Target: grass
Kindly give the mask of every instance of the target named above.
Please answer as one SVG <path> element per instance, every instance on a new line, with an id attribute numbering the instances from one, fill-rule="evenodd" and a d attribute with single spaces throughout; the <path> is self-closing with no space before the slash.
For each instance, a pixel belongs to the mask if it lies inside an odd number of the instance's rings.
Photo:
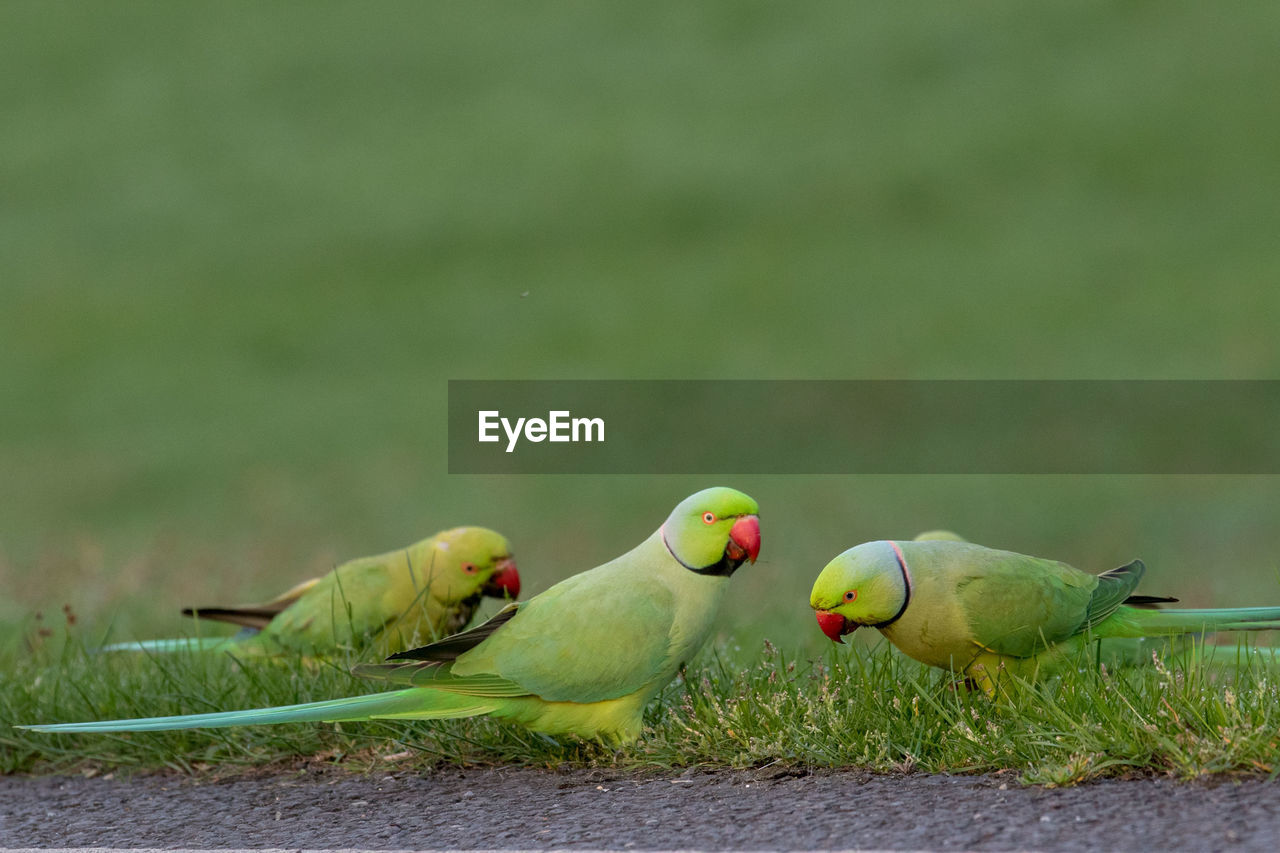
<path id="1" fill-rule="evenodd" d="M 607 766 L 628 769 L 698 767 L 856 767 L 892 772 L 1006 773 L 1021 782 L 1059 786 L 1124 774 L 1161 774 L 1185 780 L 1216 773 L 1280 773 L 1280 669 L 1239 647 L 1194 648 L 1144 666 L 1111 671 L 1082 662 L 1079 668 L 1037 683 L 1010 682 L 1000 701 L 957 688 L 951 674 L 918 665 L 881 644 L 831 648 L 811 658 L 790 656 L 768 642 L 750 654 L 721 645 L 703 656 L 648 708 L 643 740 L 618 750 L 570 738 L 552 738 L 487 719 L 261 726 L 202 731 L 52 736 L 0 726 L 0 772 L 136 770 L 222 771 L 314 760 L 360 771 L 391 768 L 422 771 L 443 765 L 516 765 L 551 768 Z M 375 690 L 378 685 L 349 675 L 346 660 L 319 664 L 288 660 L 241 665 L 222 655 L 96 656 L 75 640 L 52 645 L 0 675 L 0 721 L 47 722 L 183 713 L 302 702 Z"/>

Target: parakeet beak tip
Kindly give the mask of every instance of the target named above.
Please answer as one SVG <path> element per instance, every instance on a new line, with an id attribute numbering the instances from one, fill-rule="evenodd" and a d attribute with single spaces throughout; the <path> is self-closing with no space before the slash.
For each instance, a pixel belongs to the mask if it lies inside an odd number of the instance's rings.
<path id="1" fill-rule="evenodd" d="M 730 531 L 728 544 L 726 550 L 731 558 L 739 560 L 745 558 L 754 563 L 758 556 L 761 540 L 758 517 L 754 515 L 745 515 L 736 520 Z"/>
<path id="2" fill-rule="evenodd" d="M 856 622 L 851 622 L 841 615 L 825 610 L 818 609 L 815 613 L 816 618 L 820 628 L 825 635 L 834 642 L 843 644 L 843 635 L 853 632 L 858 626 Z"/>
<path id="3" fill-rule="evenodd" d="M 497 563 L 495 570 L 483 588 L 483 593 L 492 597 L 517 599 L 520 591 L 520 577 L 514 560 L 510 558 L 505 558 Z"/>

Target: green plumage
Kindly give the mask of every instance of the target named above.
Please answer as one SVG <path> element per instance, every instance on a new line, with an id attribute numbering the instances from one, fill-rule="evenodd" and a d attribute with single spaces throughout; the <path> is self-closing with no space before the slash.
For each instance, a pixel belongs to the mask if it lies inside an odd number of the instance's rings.
<path id="1" fill-rule="evenodd" d="M 754 560 L 759 544 L 757 506 L 749 496 L 731 489 L 718 488 L 701 491 L 680 503 L 659 529 L 634 549 L 608 563 L 569 578 L 524 603 L 511 605 L 483 625 L 433 644 L 394 656 L 388 663 L 357 667 L 357 673 L 405 687 L 386 693 L 276 708 L 159 718 L 34 726 L 35 730 L 52 732 L 149 730 L 299 721 L 336 721 L 381 718 L 431 719 L 489 714 L 547 732 L 626 741 L 640 735 L 643 707 L 699 649 L 711 631 L 731 574 L 747 558 Z"/>
<path id="2" fill-rule="evenodd" d="M 107 652 L 133 651 L 154 654 L 193 653 L 228 650 L 232 650 L 242 638 L 240 634 L 222 637 L 195 637 L 156 639 L 114 644 L 103 647 L 98 651 Z"/>
<path id="3" fill-rule="evenodd" d="M 1099 640 L 1095 656 L 1096 661 L 1111 666 L 1145 665 L 1151 663 L 1153 653 L 1175 651 L 1184 648 L 1187 642 L 1197 635 L 1183 635 L 1177 637 L 1145 638 L 1121 638 L 1115 637 Z M 967 542 L 968 540 L 953 531 L 946 529 L 935 529 L 917 535 L 913 541 L 936 541 Z M 1128 603 L 1149 606 L 1177 601 L 1173 598 L 1151 597 L 1129 597 Z M 1121 568 L 1128 570 L 1128 566 Z"/>
<path id="4" fill-rule="evenodd" d="M 1224 630 L 1258 630 L 1280 628 L 1280 607 L 1194 610 L 1160 609 L 1151 606 L 1172 600 L 1134 595 L 1145 569 L 1140 560 L 1095 576 L 1062 563 L 951 540 L 938 539 L 909 542 L 872 541 L 846 551 L 826 566 L 815 583 L 810 600 L 824 631 L 835 638 L 859 625 L 874 625 L 903 652 L 920 661 L 966 674 L 990 689 L 1000 670 L 1027 676 L 1079 659 L 1087 644 L 1097 640 L 1170 636 Z"/>
<path id="5" fill-rule="evenodd" d="M 142 651 L 152 653 L 183 651 L 229 651 L 239 655 L 294 653 L 318 655 L 371 645 L 383 655 L 452 634 L 467 627 L 484 594 L 500 597 L 509 590 L 518 595 L 518 576 L 507 539 L 494 531 L 474 526 L 449 529 L 399 550 L 346 562 L 322 577 L 302 582 L 268 602 L 230 607 L 187 608 L 184 613 L 204 619 L 242 626 L 236 636 L 152 640 L 115 644 L 102 651 Z"/>

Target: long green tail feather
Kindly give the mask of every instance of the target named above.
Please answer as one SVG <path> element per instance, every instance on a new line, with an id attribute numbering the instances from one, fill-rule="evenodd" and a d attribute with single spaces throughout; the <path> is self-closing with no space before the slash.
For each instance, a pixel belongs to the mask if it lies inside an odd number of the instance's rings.
<path id="1" fill-rule="evenodd" d="M 1196 632 L 1266 630 L 1280 629 L 1280 607 L 1201 609 L 1150 609 L 1121 606 L 1113 616 L 1093 630 L 1096 636 L 1129 637 L 1171 635 Z"/>
<path id="2" fill-rule="evenodd" d="M 35 731 L 59 733 L 76 732 L 154 731 L 199 728 L 217 728 L 244 725 L 301 722 L 333 722 L 388 718 L 421 719 L 463 717 L 486 713 L 498 708 L 496 701 L 446 693 L 424 688 L 410 688 L 401 690 L 316 702 L 249 710 L 91 722 L 17 726 Z"/>
<path id="3" fill-rule="evenodd" d="M 214 651 L 235 646 L 235 637 L 194 637 L 184 638 L 158 639 L 116 643 L 101 647 L 98 651 L 103 653 L 116 652 L 142 652 L 159 654 Z"/>

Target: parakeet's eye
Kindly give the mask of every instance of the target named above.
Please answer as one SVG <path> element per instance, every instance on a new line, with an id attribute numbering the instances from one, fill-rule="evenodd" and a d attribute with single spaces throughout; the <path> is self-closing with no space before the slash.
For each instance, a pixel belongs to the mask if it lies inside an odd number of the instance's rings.
<path id="1" fill-rule="evenodd" d="M 716 521 L 716 517 L 714 513 L 708 511 L 703 514 L 702 519 L 708 525 L 712 524 Z"/>
<path id="2" fill-rule="evenodd" d="M 461 567 L 466 574 L 474 574 L 478 571 L 478 567 L 474 564 L 470 563 L 463 563 Z"/>
<path id="3" fill-rule="evenodd" d="M 844 593 L 843 598 L 845 603 L 852 602 L 856 599 L 857 595 L 857 590 L 850 590 Z"/>

